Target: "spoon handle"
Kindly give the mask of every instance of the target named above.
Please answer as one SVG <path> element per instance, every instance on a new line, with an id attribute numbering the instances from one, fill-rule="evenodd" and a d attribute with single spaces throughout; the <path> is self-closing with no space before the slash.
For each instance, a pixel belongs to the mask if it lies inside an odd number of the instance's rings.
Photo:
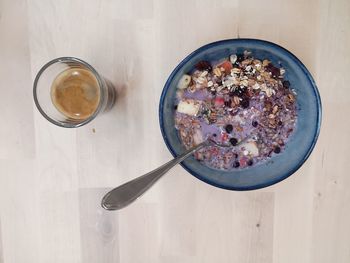
<path id="1" fill-rule="evenodd" d="M 104 196 L 101 203 L 102 207 L 107 210 L 118 210 L 127 206 L 137 199 L 151 187 L 157 181 L 166 173 L 173 167 L 184 160 L 196 151 L 209 143 L 205 141 L 186 151 L 172 160 L 150 172 L 134 179 L 117 187 L 113 189 Z"/>

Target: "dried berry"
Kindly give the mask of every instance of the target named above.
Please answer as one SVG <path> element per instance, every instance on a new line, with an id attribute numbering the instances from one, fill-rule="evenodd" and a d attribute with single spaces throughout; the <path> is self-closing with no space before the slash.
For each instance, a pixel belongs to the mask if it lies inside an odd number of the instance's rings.
<path id="1" fill-rule="evenodd" d="M 174 110 L 177 110 L 177 107 L 179 106 L 175 105 L 174 108 Z"/>
<path id="2" fill-rule="evenodd" d="M 236 160 L 233 164 L 234 169 L 235 168 L 238 168 L 240 165 L 241 164 L 237 161 Z"/>
<path id="3" fill-rule="evenodd" d="M 224 105 L 224 99 L 220 97 L 216 97 L 218 98 L 215 98 L 214 103 L 216 107 L 219 107 Z"/>
<path id="4" fill-rule="evenodd" d="M 287 89 L 290 87 L 290 82 L 286 80 L 282 82 L 283 87 Z"/>
<path id="5" fill-rule="evenodd" d="M 195 66 L 196 69 L 199 70 L 203 71 L 205 70 L 209 72 L 213 69 L 212 68 L 211 64 L 207 61 L 199 61 Z"/>
<path id="6" fill-rule="evenodd" d="M 272 77 L 274 78 L 278 78 L 280 75 L 280 69 L 274 66 L 270 63 L 270 64 L 266 66 L 267 71 L 271 72 Z"/>
<path id="7" fill-rule="evenodd" d="M 253 127 L 257 127 L 258 126 L 258 122 L 257 121 L 253 121 L 252 124 Z"/>
<path id="8" fill-rule="evenodd" d="M 237 145 L 238 141 L 236 138 L 230 138 L 230 140 L 229 140 L 232 145 L 235 146 Z"/>
<path id="9" fill-rule="evenodd" d="M 253 160 L 251 159 L 250 158 L 247 162 L 248 167 L 249 166 L 252 166 L 253 164 Z"/>
<path id="10" fill-rule="evenodd" d="M 281 152 L 281 148 L 278 146 L 277 145 L 274 149 L 274 153 L 275 153 L 277 154 Z"/>
<path id="11" fill-rule="evenodd" d="M 222 133 L 221 135 L 221 139 L 222 141 L 226 141 L 228 138 L 228 134 L 226 133 Z"/>
<path id="12" fill-rule="evenodd" d="M 231 62 L 227 61 L 225 61 L 219 65 L 219 68 L 227 74 L 230 74 L 232 67 L 232 66 Z"/>
<path id="13" fill-rule="evenodd" d="M 225 129 L 227 133 L 231 133 L 233 130 L 233 126 L 230 124 L 229 124 L 225 126 Z"/>
<path id="14" fill-rule="evenodd" d="M 246 89 L 244 93 L 244 97 L 245 96 L 249 98 L 253 96 L 254 94 L 252 90 Z"/>

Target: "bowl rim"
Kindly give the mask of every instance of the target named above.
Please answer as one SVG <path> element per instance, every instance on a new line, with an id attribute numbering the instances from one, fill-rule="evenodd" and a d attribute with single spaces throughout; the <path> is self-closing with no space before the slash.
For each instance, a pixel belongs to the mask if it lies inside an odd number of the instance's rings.
<path id="1" fill-rule="evenodd" d="M 211 181 L 186 166 L 186 164 L 182 162 L 180 164 L 185 170 L 198 179 L 210 185 L 227 190 L 244 191 L 260 189 L 276 184 L 286 179 L 296 172 L 305 162 L 311 154 L 319 137 L 322 119 L 322 104 L 319 92 L 315 82 L 311 74 L 303 63 L 293 54 L 285 48 L 272 42 L 264 40 L 251 38 L 238 38 L 236 39 L 225 39 L 209 43 L 200 47 L 189 54 L 176 66 L 167 79 L 162 91 L 159 103 L 158 116 L 159 114 L 159 123 L 163 139 L 168 149 L 175 158 L 177 156 L 167 137 L 164 127 L 163 116 L 164 100 L 171 83 L 174 77 L 181 68 L 197 54 L 211 47 L 218 45 L 235 42 L 242 42 L 247 41 L 267 45 L 271 47 L 279 49 L 295 62 L 301 69 L 307 78 L 308 78 L 313 89 L 317 105 L 317 126 L 313 138 L 308 150 L 300 161 L 294 167 L 294 168 L 286 172 L 279 177 L 273 180 L 253 186 L 246 186 L 240 187 L 221 184 Z"/>

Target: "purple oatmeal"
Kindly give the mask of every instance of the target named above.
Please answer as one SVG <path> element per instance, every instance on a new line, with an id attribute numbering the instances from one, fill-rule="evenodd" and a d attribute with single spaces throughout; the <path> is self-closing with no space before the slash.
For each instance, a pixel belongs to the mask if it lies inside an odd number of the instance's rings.
<path id="1" fill-rule="evenodd" d="M 274 65 L 266 59 L 262 61 L 251 56 L 249 52 L 245 50 L 244 54 L 232 55 L 228 59 L 223 59 L 214 65 L 206 61 L 201 61 L 196 64 L 193 73 L 183 75 L 179 81 L 176 101 L 175 126 L 179 133 L 180 138 L 185 147 L 189 148 L 202 142 L 210 137 L 220 144 L 229 144 L 233 146 L 228 148 L 213 146 L 208 146 L 203 148 L 195 153 L 195 158 L 209 167 L 217 169 L 228 170 L 247 167 L 266 160 L 275 154 L 280 154 L 284 149 L 290 135 L 294 130 L 297 118 L 296 103 L 296 93 L 290 86 L 289 81 L 284 79 L 285 70 L 281 67 Z"/>

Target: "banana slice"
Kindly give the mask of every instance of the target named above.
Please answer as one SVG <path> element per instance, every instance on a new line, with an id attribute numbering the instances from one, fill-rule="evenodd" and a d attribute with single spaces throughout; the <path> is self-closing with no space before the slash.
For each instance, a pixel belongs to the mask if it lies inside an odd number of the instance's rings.
<path id="1" fill-rule="evenodd" d="M 179 102 L 177 109 L 178 112 L 193 116 L 197 115 L 198 112 L 200 108 L 200 104 L 197 102 L 193 100 L 183 100 Z"/>
<path id="2" fill-rule="evenodd" d="M 190 76 L 186 74 L 184 74 L 180 79 L 177 86 L 179 90 L 180 89 L 184 89 L 188 87 L 191 81 L 191 76 Z"/>
<path id="3" fill-rule="evenodd" d="M 203 136 L 201 131 L 202 130 L 196 129 L 193 135 L 193 141 L 195 145 L 197 145 L 203 142 L 204 140 L 203 141 Z"/>
<path id="4" fill-rule="evenodd" d="M 243 144 L 242 143 L 242 148 L 244 148 L 248 151 L 250 155 L 254 156 L 258 156 L 259 154 L 259 150 L 257 146 L 256 142 L 252 141 L 248 142 L 247 142 Z"/>

